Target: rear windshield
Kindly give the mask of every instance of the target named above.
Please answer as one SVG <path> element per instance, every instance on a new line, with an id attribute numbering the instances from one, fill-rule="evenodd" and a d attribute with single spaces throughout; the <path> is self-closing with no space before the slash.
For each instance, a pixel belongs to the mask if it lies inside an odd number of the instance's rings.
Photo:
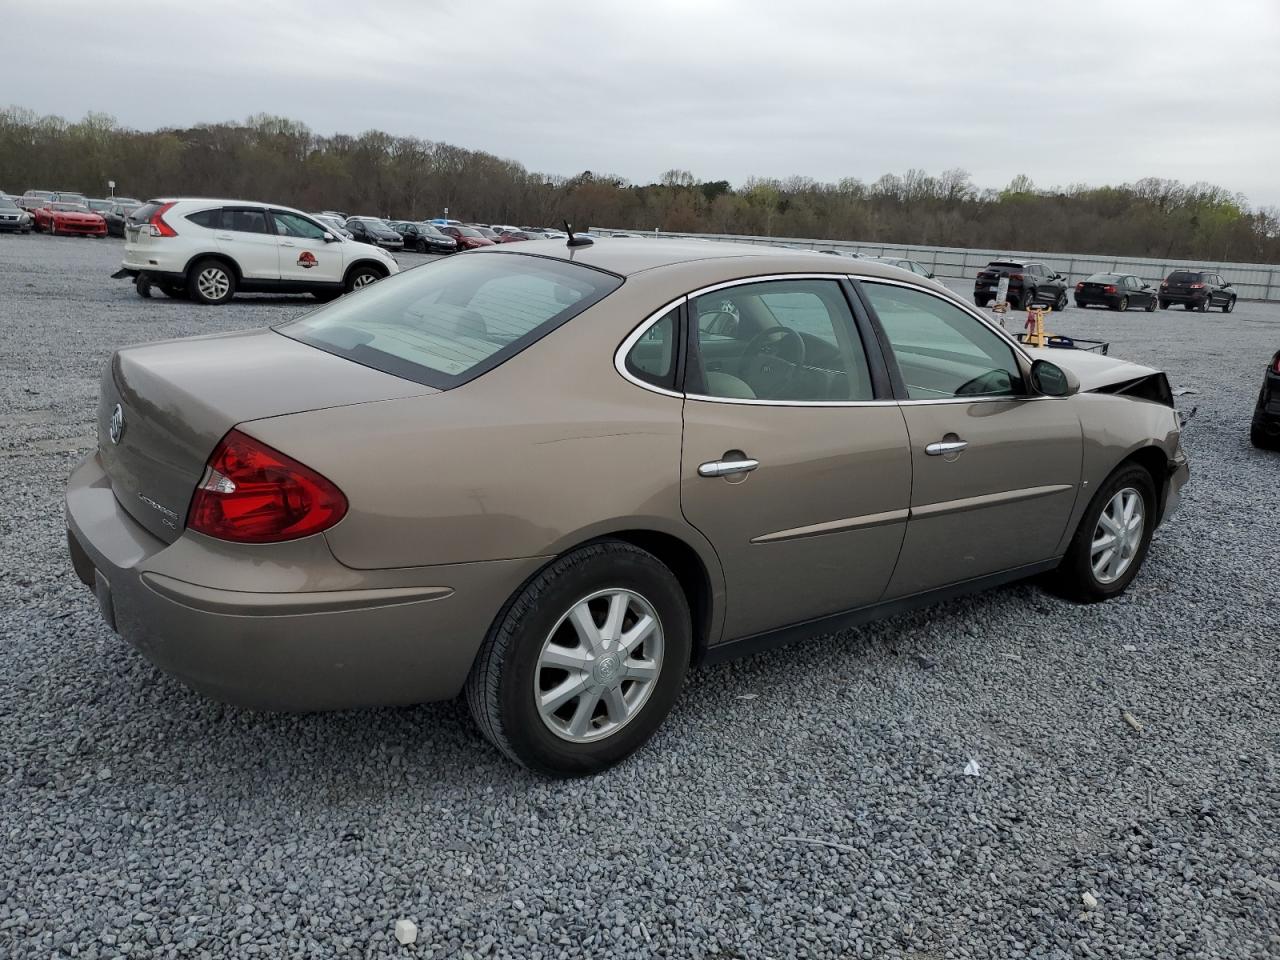
<path id="1" fill-rule="evenodd" d="M 1168 282 L 1200 282 L 1203 278 L 1202 272 L 1182 271 L 1175 271 L 1169 275 Z"/>
<path id="2" fill-rule="evenodd" d="M 459 235 L 466 237 L 477 238 L 483 238 L 483 235 L 477 230 L 473 228 L 460 226 L 454 226 L 453 229 L 457 231 Z"/>
<path id="3" fill-rule="evenodd" d="M 286 336 L 383 372 L 442 389 L 465 383 L 505 361 L 614 291 L 623 282 L 616 276 L 576 264 L 532 256 L 495 254 L 452 258 L 401 273 L 275 329 Z"/>
<path id="4" fill-rule="evenodd" d="M 1003 261 L 993 261 L 988 264 L 986 269 L 993 270 L 1020 270 L 1024 268 L 1024 263 Z"/>
<path id="5" fill-rule="evenodd" d="M 1104 273 L 1097 273 L 1088 277 L 1085 282 L 1114 283 L 1119 279 L 1119 275 Z"/>

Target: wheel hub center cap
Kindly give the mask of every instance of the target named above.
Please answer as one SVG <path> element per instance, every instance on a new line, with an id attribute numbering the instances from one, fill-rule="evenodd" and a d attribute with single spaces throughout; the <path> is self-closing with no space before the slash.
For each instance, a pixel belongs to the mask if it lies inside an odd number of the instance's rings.
<path id="1" fill-rule="evenodd" d="M 592 671 L 593 677 L 597 684 L 607 686 L 613 684 L 616 680 L 620 672 L 621 664 L 617 656 L 610 653 L 597 658 Z"/>

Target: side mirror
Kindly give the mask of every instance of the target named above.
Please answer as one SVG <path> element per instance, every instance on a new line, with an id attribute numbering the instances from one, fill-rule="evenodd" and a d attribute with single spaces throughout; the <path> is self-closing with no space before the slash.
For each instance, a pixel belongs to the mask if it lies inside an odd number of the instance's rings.
<path id="1" fill-rule="evenodd" d="M 324 242 L 329 243 L 337 242 L 338 238 L 331 233 L 325 232 L 323 235 Z"/>
<path id="2" fill-rule="evenodd" d="M 927 278 L 931 279 L 935 279 L 935 273 L 931 272 L 927 274 Z"/>
<path id="3" fill-rule="evenodd" d="M 1227 282 L 1223 284 L 1223 289 L 1231 288 L 1232 286 L 1231 282 Z"/>
<path id="4" fill-rule="evenodd" d="M 1074 375 L 1046 359 L 1036 359 L 1031 366 L 1031 383 L 1034 390 L 1041 395 L 1052 397 L 1067 397 L 1076 394 L 1080 387 L 1079 380 Z"/>

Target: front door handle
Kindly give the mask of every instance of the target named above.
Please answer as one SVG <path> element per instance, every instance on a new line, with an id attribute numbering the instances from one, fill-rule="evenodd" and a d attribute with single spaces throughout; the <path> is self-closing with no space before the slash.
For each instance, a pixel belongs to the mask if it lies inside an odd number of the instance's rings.
<path id="1" fill-rule="evenodd" d="M 957 439 L 955 440 L 947 440 L 934 442 L 927 445 L 924 451 L 931 456 L 944 456 L 952 454 L 957 454 L 965 449 L 968 445 L 966 441 Z"/>
<path id="2" fill-rule="evenodd" d="M 725 459 L 703 463 L 698 468 L 698 474 L 703 477 L 722 477 L 748 473 L 755 470 L 759 465 L 759 460 L 743 457 L 732 459 Z"/>

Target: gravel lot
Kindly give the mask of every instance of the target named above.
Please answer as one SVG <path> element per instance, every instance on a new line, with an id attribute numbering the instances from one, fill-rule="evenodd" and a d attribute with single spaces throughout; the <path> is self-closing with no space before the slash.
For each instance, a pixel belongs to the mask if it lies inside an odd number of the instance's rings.
<path id="1" fill-rule="evenodd" d="M 1279 456 L 1251 449 L 1246 428 L 1265 360 L 1280 343 L 1280 305 L 1241 304 L 1234 314 L 1066 312 L 1061 330 L 1112 340 L 1114 353 L 1164 367 L 1200 409 L 1185 438 L 1194 472 L 1182 509 L 1159 533 L 1145 571 L 1122 600 L 1076 608 L 1025 584 L 692 675 L 675 713 L 646 750 L 616 771 L 583 781 L 551 782 L 514 769 L 477 735 L 461 704 L 302 717 L 248 713 L 203 699 L 155 670 L 100 623 L 93 598 L 75 579 L 65 553 L 61 492 L 70 469 L 90 447 L 98 368 L 116 345 L 265 324 L 308 310 L 308 298 L 240 298 L 224 309 L 136 296 L 129 283 L 107 279 L 119 262 L 120 240 L 0 236 L 0 853 L 0 957 L 886 957 L 1280 957 L 1280 598 Z M 417 945 L 398 946 L 392 928 L 401 917 L 419 925 Z"/>

